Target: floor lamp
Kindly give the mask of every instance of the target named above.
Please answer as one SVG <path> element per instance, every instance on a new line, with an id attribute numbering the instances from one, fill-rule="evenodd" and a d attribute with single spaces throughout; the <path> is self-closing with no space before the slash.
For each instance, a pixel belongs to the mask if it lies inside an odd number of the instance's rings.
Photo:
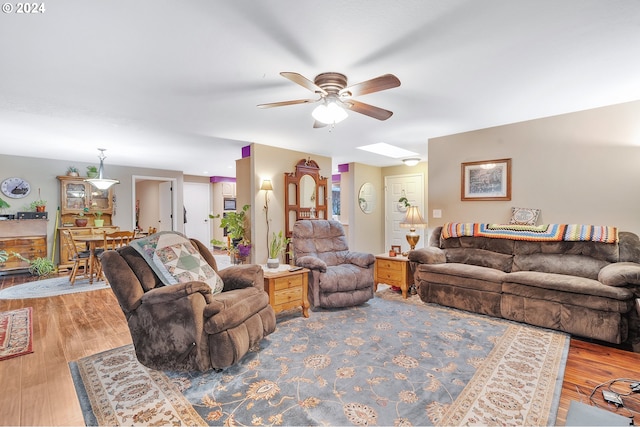
<path id="1" fill-rule="evenodd" d="M 410 246 L 410 250 L 414 250 L 416 245 L 420 239 L 420 235 L 415 232 L 417 228 L 427 228 L 427 222 L 423 219 L 417 206 L 409 206 L 404 219 L 400 224 L 400 228 L 408 228 L 409 232 L 406 236 L 406 240 Z M 414 282 L 410 289 L 410 294 L 415 296 L 417 290 Z"/>
<path id="2" fill-rule="evenodd" d="M 268 192 L 273 190 L 271 180 L 266 180 L 265 178 L 262 182 L 260 189 L 265 191 L 265 207 L 264 205 L 267 230 L 266 234 L 267 236 L 266 242 L 267 248 L 267 255 L 269 251 L 269 238 L 270 232 L 268 208 Z"/>

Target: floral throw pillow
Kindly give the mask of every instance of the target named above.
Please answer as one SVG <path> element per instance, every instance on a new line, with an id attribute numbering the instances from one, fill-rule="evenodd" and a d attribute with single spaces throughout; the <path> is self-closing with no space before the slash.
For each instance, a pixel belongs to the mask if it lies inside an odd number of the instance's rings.
<path id="1" fill-rule="evenodd" d="M 526 225 L 536 225 L 540 211 L 540 209 L 525 208 L 511 207 L 512 213 L 511 218 L 509 224 Z"/>
<path id="2" fill-rule="evenodd" d="M 160 232 L 145 238 L 133 240 L 130 245 L 139 252 L 165 285 L 169 285 L 194 281 L 201 281 L 207 283 L 211 288 L 213 295 L 222 292 L 223 282 L 214 269 L 210 266 L 193 245 L 190 240 L 180 233 L 174 232 Z"/>

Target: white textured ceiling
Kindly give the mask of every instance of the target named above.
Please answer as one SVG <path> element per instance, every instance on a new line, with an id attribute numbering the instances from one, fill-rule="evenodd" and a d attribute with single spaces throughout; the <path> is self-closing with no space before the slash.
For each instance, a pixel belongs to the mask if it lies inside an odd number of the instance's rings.
<path id="1" fill-rule="evenodd" d="M 298 0 L 172 0 L 46 0 L 43 14 L 0 14 L 0 153 L 96 163 L 99 147 L 107 149 L 107 163 L 177 170 L 196 175 L 235 175 L 234 165 L 242 146 L 255 142 L 332 157 L 334 165 L 353 161 L 379 166 L 401 164 L 396 160 L 358 150 L 356 146 L 384 142 L 417 152 L 426 160 L 428 138 L 640 99 L 640 1 L 636 0 L 469 0 L 349 0 L 302 1 Z M 311 104 L 259 110 L 257 104 L 310 97 L 311 93 L 278 75 L 282 71 L 295 71 L 311 79 L 321 72 L 336 71 L 347 75 L 351 84 L 392 72 L 402 81 L 401 87 L 355 98 L 395 112 L 387 122 L 354 113 L 334 128 L 312 129 Z"/>

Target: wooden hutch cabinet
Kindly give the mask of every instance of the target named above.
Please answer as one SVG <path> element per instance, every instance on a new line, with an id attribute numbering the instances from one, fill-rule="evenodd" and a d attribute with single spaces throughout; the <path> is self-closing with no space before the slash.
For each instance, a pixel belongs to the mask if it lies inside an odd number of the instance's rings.
<path id="1" fill-rule="evenodd" d="M 110 232 L 116 231 L 120 228 L 112 226 L 113 204 L 113 189 L 101 190 L 97 189 L 80 177 L 58 176 L 61 194 L 60 201 L 61 205 L 59 229 L 69 229 L 73 235 L 81 235 L 100 234 L 104 231 Z M 59 237 L 60 259 L 59 268 L 69 268 L 74 264 L 69 259 L 69 254 L 63 243 L 61 233 L 58 232 Z M 102 227 L 96 227 L 94 222 L 96 218 L 94 213 L 99 211 L 103 213 L 101 218 L 104 222 Z M 87 221 L 87 225 L 77 226 L 76 221 L 84 211 L 84 217 Z M 78 245 L 79 251 L 87 249 Z M 88 213 L 84 209 L 88 207 Z"/>
<path id="2" fill-rule="evenodd" d="M 328 219 L 327 192 L 327 178 L 320 175 L 320 167 L 314 160 L 308 159 L 301 159 L 296 165 L 296 171 L 284 174 L 285 186 L 285 229 L 286 237 L 291 238 L 293 230 L 294 223 L 299 220 L 310 219 Z M 289 263 L 290 259 L 289 253 L 290 253 L 289 247 L 285 256 L 286 262 Z"/>
<path id="3" fill-rule="evenodd" d="M 296 171 L 291 173 L 285 173 L 285 228 L 287 237 L 292 237 L 293 225 L 297 220 L 308 219 L 328 219 L 327 212 L 327 178 L 320 176 L 320 169 L 318 164 L 314 160 L 306 159 L 302 159 L 296 165 Z"/>
<path id="4" fill-rule="evenodd" d="M 113 211 L 113 197 L 112 188 L 105 190 L 100 190 L 94 187 L 89 183 L 78 177 L 59 176 L 61 188 L 61 222 L 63 225 L 68 224 L 73 224 L 78 215 L 83 212 L 84 208 L 89 208 L 87 216 L 90 224 L 92 224 L 93 214 L 98 211 L 102 211 L 105 225 L 110 225 Z"/>

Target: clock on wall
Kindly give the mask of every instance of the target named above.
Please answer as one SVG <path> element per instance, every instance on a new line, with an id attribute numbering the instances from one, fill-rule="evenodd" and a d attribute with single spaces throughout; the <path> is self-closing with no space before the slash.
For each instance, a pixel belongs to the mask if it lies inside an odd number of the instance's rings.
<path id="1" fill-rule="evenodd" d="M 5 196 L 12 198 L 21 198 L 26 197 L 30 193 L 31 189 L 30 184 L 25 180 L 21 178 L 15 177 L 11 177 L 4 180 L 0 185 L 0 189 Z"/>

